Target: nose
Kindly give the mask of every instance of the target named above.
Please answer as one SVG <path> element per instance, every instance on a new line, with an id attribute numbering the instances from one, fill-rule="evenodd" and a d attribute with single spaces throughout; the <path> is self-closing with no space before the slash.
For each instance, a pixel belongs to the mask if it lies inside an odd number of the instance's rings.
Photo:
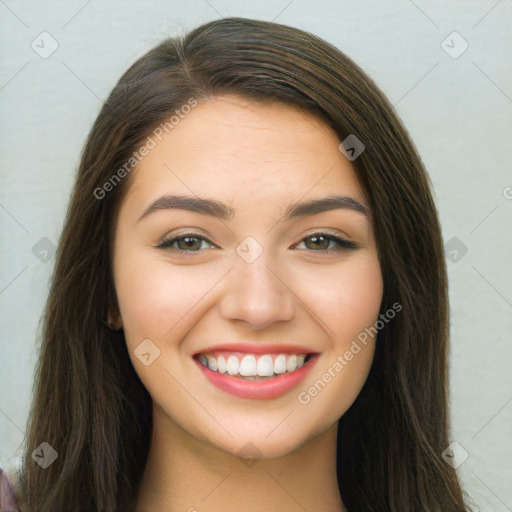
<path id="1" fill-rule="evenodd" d="M 229 274 L 229 280 L 226 284 L 225 292 L 222 298 L 220 306 L 222 316 L 227 319 L 243 321 L 250 325 L 253 330 L 261 330 L 277 322 L 290 320 L 295 316 L 296 299 L 289 282 L 271 267 L 264 253 L 252 263 L 248 263 L 240 258 L 235 264 L 235 268 Z"/>

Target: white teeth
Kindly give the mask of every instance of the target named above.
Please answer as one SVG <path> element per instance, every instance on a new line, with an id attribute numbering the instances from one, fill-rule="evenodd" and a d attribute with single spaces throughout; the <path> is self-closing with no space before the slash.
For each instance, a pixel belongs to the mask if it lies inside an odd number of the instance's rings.
<path id="1" fill-rule="evenodd" d="M 207 358 L 208 368 L 211 370 L 216 371 L 217 369 L 217 362 L 216 358 L 213 357 L 208 355 Z"/>
<path id="2" fill-rule="evenodd" d="M 235 375 L 238 373 L 239 369 L 239 361 L 237 357 L 233 355 L 232 355 L 228 358 L 227 365 L 227 373 L 230 375 Z"/>
<path id="3" fill-rule="evenodd" d="M 287 367 L 286 360 L 286 356 L 283 354 L 279 355 L 278 355 L 274 362 L 274 368 L 273 370 L 275 374 L 281 374 L 286 372 Z"/>
<path id="4" fill-rule="evenodd" d="M 260 357 L 257 363 L 257 375 L 262 377 L 267 376 L 272 376 L 274 373 L 274 368 L 272 358 L 270 355 L 267 354 Z"/>
<path id="5" fill-rule="evenodd" d="M 223 356 L 219 356 L 217 359 L 217 371 L 219 371 L 221 373 L 226 373 L 227 369 L 227 364 L 225 359 Z"/>
<path id="6" fill-rule="evenodd" d="M 254 355 L 247 355 L 243 357 L 243 358 L 240 364 L 239 371 L 240 375 L 245 376 L 255 376 L 257 373 L 257 369 L 256 360 Z"/>
<path id="7" fill-rule="evenodd" d="M 297 357 L 296 355 L 292 355 L 288 358 L 287 363 L 287 371 L 292 371 L 296 369 L 296 363 Z"/>
<path id="8" fill-rule="evenodd" d="M 198 354 L 198 359 L 202 364 L 211 370 L 224 374 L 226 373 L 233 376 L 237 375 L 249 379 L 256 380 L 261 377 L 269 377 L 295 371 L 303 366 L 306 358 L 306 354 L 280 354 L 276 355 L 268 354 L 261 355 L 247 354 L 242 357 L 232 354 L 226 360 L 226 356 L 222 355 L 215 357 L 210 354 Z"/>

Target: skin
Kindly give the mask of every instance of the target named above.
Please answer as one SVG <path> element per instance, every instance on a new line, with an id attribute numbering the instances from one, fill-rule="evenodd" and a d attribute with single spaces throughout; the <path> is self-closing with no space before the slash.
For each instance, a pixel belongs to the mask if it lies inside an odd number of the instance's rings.
<path id="1" fill-rule="evenodd" d="M 338 420 L 355 400 L 365 381 L 373 360 L 374 338 L 306 404 L 298 402 L 298 392 L 308 390 L 365 329 L 377 322 L 383 286 L 371 221 L 368 215 L 345 208 L 283 221 L 287 204 L 337 194 L 351 197 L 364 204 L 366 199 L 349 160 L 337 149 L 340 142 L 330 127 L 308 113 L 279 103 L 260 104 L 232 95 L 201 102 L 140 162 L 116 218 L 113 245 L 114 280 L 120 312 L 110 317 L 123 327 L 133 366 L 153 398 L 154 428 L 149 457 L 138 495 L 137 511 L 209 511 L 338 511 L 343 509 L 336 479 L 336 437 Z M 267 400 L 236 397 L 209 384 L 191 356 L 215 344 L 239 341 L 261 343 L 298 344 L 320 353 L 314 368 L 303 381 L 283 396 Z M 218 199 L 235 210 L 229 221 L 181 209 L 160 209 L 138 219 L 153 200 L 168 193 Z M 352 241 L 358 248 L 330 252 L 307 237 L 326 232 Z M 183 243 L 164 249 L 155 247 L 162 239 L 185 233 L 204 238 L 186 258 Z M 263 254 L 249 264 L 236 253 L 236 246 L 250 235 L 263 247 Z M 160 355 L 146 367 L 133 352 L 147 338 L 160 350 Z M 236 455 L 249 442 L 256 451 L 251 465 Z"/>

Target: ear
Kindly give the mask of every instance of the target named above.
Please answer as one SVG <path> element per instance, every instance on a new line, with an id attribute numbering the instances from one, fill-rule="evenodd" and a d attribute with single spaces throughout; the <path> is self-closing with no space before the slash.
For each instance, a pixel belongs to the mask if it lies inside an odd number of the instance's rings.
<path id="1" fill-rule="evenodd" d="M 107 313 L 106 322 L 110 329 L 115 330 L 122 330 L 123 324 L 117 301 L 113 287 L 110 287 L 109 289 L 107 301 Z"/>
<path id="2" fill-rule="evenodd" d="M 110 308 L 107 314 L 107 323 L 109 327 L 110 328 L 117 331 L 122 329 L 123 324 L 122 323 L 121 314 L 117 311 L 111 311 Z"/>

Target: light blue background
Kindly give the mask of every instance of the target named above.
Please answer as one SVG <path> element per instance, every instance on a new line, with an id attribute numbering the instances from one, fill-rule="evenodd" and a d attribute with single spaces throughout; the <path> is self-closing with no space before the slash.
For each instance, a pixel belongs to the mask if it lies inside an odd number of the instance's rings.
<path id="1" fill-rule="evenodd" d="M 512 1 L 330 1 L 282 0 L 241 2 L 229 0 L 155 1 L 27 1 L 1 0 L 0 5 L 0 50 L 3 65 L 0 72 L 1 166 L 0 209 L 1 234 L 0 307 L 1 352 L 0 365 L 0 466 L 12 470 L 19 461 L 19 447 L 27 419 L 36 353 L 36 336 L 54 260 L 41 261 L 32 250 L 45 237 L 55 244 L 60 233 L 82 144 L 105 98 L 123 71 L 137 58 L 162 39 L 222 16 L 241 16 L 276 21 L 311 31 L 340 48 L 362 66 L 390 98 L 411 134 L 431 177 L 446 242 L 456 236 L 469 250 L 456 262 L 449 261 L 452 347 L 450 353 L 452 436 L 470 455 L 458 470 L 464 485 L 482 511 L 499 512 L 512 511 L 512 441 L 511 437 L 512 401 L 511 343 L 512 319 L 512 188 L 511 156 L 512 108 L 512 69 L 509 61 L 512 44 Z M 56 51 L 44 60 L 30 46 L 44 30 L 59 43 Z M 447 54 L 440 44 L 455 30 L 470 46 L 456 59 Z M 460 36 L 451 36 L 444 45 L 454 54 L 464 47 Z"/>

